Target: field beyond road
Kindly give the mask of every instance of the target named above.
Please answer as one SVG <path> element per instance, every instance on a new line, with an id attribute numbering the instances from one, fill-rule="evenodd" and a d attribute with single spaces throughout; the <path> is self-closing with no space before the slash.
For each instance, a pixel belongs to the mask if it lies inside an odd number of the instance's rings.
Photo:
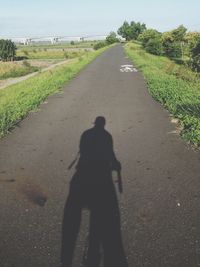
<path id="1" fill-rule="evenodd" d="M 106 120 L 106 128 L 113 137 L 114 149 L 122 167 L 123 194 L 117 193 L 117 204 L 120 210 L 121 220 L 119 224 L 119 233 L 122 237 L 124 250 L 130 267 L 197 267 L 200 263 L 199 245 L 200 227 L 200 217 L 198 212 L 200 208 L 200 151 L 194 151 L 175 133 L 176 127 L 170 121 L 170 113 L 149 94 L 146 84 L 141 72 L 124 72 L 120 71 L 122 65 L 132 64 L 125 54 L 122 45 L 116 45 L 100 55 L 69 82 L 65 85 L 63 90 L 47 98 L 45 103 L 40 106 L 38 112 L 30 114 L 13 129 L 10 133 L 0 140 L 0 251 L 1 267 L 52 267 L 59 266 L 62 235 L 62 223 L 65 203 L 69 192 L 70 182 L 76 169 L 67 169 L 75 158 L 79 149 L 80 135 L 87 129 L 92 127 L 96 116 L 104 116 Z M 81 223 L 74 256 L 73 267 L 80 267 L 83 259 L 88 232 L 89 212 L 85 208 L 82 213 L 82 218 L 77 217 L 76 224 L 72 224 L 72 228 Z M 63 73 L 63 69 L 58 68 L 56 74 L 61 76 L 60 80 L 56 80 L 54 75 L 47 74 L 46 80 L 55 85 L 52 91 L 62 85 L 66 77 Z M 99 223 L 108 222 L 105 211 L 109 205 L 109 200 L 100 211 L 104 216 L 99 217 Z M 108 250 L 116 245 L 112 239 Z M 67 229 L 70 234 L 72 229 Z"/>

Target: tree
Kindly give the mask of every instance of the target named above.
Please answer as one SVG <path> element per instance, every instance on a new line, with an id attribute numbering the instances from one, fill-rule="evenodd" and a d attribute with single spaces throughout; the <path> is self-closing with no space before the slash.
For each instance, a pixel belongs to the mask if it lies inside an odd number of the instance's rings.
<path id="1" fill-rule="evenodd" d="M 128 41 L 133 40 L 137 40 L 138 36 L 146 29 L 146 25 L 139 22 L 137 22 L 137 23 L 133 21 L 129 24 L 126 20 L 120 28 L 119 28 L 117 33 Z"/>
<path id="2" fill-rule="evenodd" d="M 166 56 L 173 58 L 177 58 L 181 56 L 181 45 L 176 43 L 174 37 L 172 34 L 172 32 L 165 32 L 164 34 L 163 32 L 162 39 L 163 49 Z"/>
<path id="3" fill-rule="evenodd" d="M 185 34 L 184 39 L 184 40 L 187 45 L 187 55 L 190 57 L 189 64 L 193 70 L 200 72 L 200 43 L 200 32 L 189 32 Z"/>
<path id="4" fill-rule="evenodd" d="M 146 43 L 145 48 L 146 51 L 152 54 L 158 55 L 162 55 L 163 53 L 163 48 L 162 41 L 161 37 L 157 36 L 158 37 L 155 37 L 151 39 L 148 39 L 150 40 Z"/>
<path id="5" fill-rule="evenodd" d="M 115 32 L 110 32 L 110 34 L 106 37 L 106 41 L 108 44 L 112 44 L 118 42 L 119 42 L 119 38 L 118 40 L 117 35 Z"/>
<path id="6" fill-rule="evenodd" d="M 141 22 L 137 22 L 137 23 L 133 21 L 130 23 L 132 38 L 130 39 L 137 40 L 138 36 L 144 31 L 146 30 L 146 25 L 144 24 L 139 23 Z"/>
<path id="7" fill-rule="evenodd" d="M 193 69 L 194 70 L 198 72 L 200 72 L 200 38 L 199 38 L 196 43 L 196 45 L 192 48 L 191 53 L 191 57 L 190 62 Z"/>
<path id="8" fill-rule="evenodd" d="M 177 58 L 181 56 L 182 54 L 182 42 L 184 42 L 184 37 L 187 30 L 183 25 L 180 25 L 179 27 L 171 31 L 163 33 L 162 38 L 164 52 L 168 57 Z"/>
<path id="9" fill-rule="evenodd" d="M 186 42 L 190 48 L 193 48 L 197 43 L 200 37 L 200 32 L 187 32 L 184 37 L 184 42 Z"/>
<path id="10" fill-rule="evenodd" d="M 143 47 L 145 47 L 145 46 L 148 42 L 151 39 L 158 38 L 156 37 L 161 37 L 161 32 L 160 34 L 157 30 L 153 29 L 148 29 L 144 31 L 139 35 L 137 40 L 141 42 Z"/>
<path id="11" fill-rule="evenodd" d="M 7 40 L 1 39 L 0 42 L 0 59 L 3 61 L 9 61 L 14 60 L 16 53 L 16 49 L 17 49 L 15 44 L 11 40 Z"/>
<path id="12" fill-rule="evenodd" d="M 186 53 L 189 57 L 191 54 L 191 50 L 195 47 L 197 43 L 200 38 L 200 32 L 187 32 L 184 37 L 184 42 L 186 45 Z"/>
<path id="13" fill-rule="evenodd" d="M 125 21 L 122 26 L 118 29 L 117 33 L 121 36 L 127 40 L 125 41 L 129 41 L 131 40 L 130 35 L 131 35 L 130 30 L 130 26 L 128 22 L 126 21 Z"/>
<path id="14" fill-rule="evenodd" d="M 161 38 L 162 34 L 156 30 L 154 29 L 148 29 L 144 31 L 139 35 L 137 40 L 141 42 L 143 47 L 144 47 L 147 52 L 157 55 L 161 55 L 163 52 L 162 40 Z"/>
<path id="15" fill-rule="evenodd" d="M 179 27 L 171 31 L 172 34 L 175 41 L 179 41 L 179 42 L 184 40 L 184 37 L 187 31 L 187 27 L 186 29 L 183 25 L 180 25 Z"/>

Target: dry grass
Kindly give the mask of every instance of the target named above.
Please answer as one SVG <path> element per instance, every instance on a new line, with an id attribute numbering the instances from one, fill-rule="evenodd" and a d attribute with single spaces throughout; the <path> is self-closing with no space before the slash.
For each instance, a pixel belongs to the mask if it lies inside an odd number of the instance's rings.
<path id="1" fill-rule="evenodd" d="M 38 67 L 34 66 L 31 66 L 28 62 L 22 61 L 24 62 L 0 62 L 0 79 L 4 79 L 14 77 L 18 77 L 34 72 L 38 70 Z"/>

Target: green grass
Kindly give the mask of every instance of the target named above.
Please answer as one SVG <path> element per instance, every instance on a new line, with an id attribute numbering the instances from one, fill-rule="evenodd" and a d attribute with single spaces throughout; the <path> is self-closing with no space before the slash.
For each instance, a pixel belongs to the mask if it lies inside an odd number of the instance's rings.
<path id="1" fill-rule="evenodd" d="M 18 121 L 22 119 L 32 110 L 36 109 L 42 101 L 43 102 L 47 97 L 47 96 L 62 89 L 63 85 L 68 81 L 74 77 L 82 68 L 88 64 L 100 54 L 109 47 L 87 54 L 76 60 L 72 63 L 56 67 L 53 69 L 37 75 L 27 80 L 15 85 L 13 85 L 4 89 L 0 90 L 0 136 L 5 135 L 12 126 Z"/>
<path id="2" fill-rule="evenodd" d="M 22 64 L 18 64 L 15 62 L 0 62 L 0 80 L 10 78 L 18 77 L 23 76 L 25 75 L 39 70 L 39 68 L 34 66 L 32 66 L 28 63 L 24 61 Z"/>
<path id="3" fill-rule="evenodd" d="M 178 118 L 183 128 L 181 134 L 184 139 L 196 146 L 200 146 L 200 76 L 196 73 L 193 72 L 188 68 L 183 65 L 176 64 L 176 63 L 165 57 L 156 56 L 146 53 L 139 44 L 130 43 L 125 46 L 126 54 L 133 60 L 135 65 L 142 71 L 147 82 L 149 90 L 153 97 L 157 100 L 162 103 L 163 106 L 167 108 L 174 117 Z"/>
<path id="4" fill-rule="evenodd" d="M 45 49 L 47 48 L 40 49 L 42 48 L 36 49 L 36 48 L 31 50 L 29 49 L 23 49 L 17 50 L 17 56 L 18 58 L 22 58 L 24 57 L 28 59 L 70 59 L 84 55 L 86 52 L 86 51 L 82 50 L 74 51 L 65 50 L 64 48 L 62 49 Z M 87 52 L 87 53 L 91 53 L 89 52 Z"/>

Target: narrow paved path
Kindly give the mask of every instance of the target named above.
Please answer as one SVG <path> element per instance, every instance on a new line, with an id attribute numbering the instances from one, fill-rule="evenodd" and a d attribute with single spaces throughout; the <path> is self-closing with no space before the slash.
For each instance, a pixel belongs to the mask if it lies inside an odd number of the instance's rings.
<path id="1" fill-rule="evenodd" d="M 103 115 L 107 121 L 106 129 L 112 134 L 116 154 L 121 162 L 124 191 L 123 195 L 118 195 L 121 215 L 121 224 L 124 247 L 129 263 L 129 267 L 195 267 L 200 266 L 200 156 L 200 152 L 195 152 L 185 144 L 175 132 L 175 125 L 171 123 L 169 113 L 162 108 L 149 94 L 146 88 L 145 82 L 140 72 L 120 73 L 120 65 L 131 63 L 125 56 L 121 45 L 117 45 L 100 56 L 65 87 L 64 91 L 48 98 L 48 104 L 42 104 L 38 113 L 32 113 L 23 121 L 6 137 L 0 141 L 0 208 L 1 212 L 0 221 L 0 267 L 59 267 L 62 216 L 71 178 L 74 170 L 68 171 L 67 167 L 75 157 L 78 150 L 80 136 L 83 131 L 91 127 L 96 116 Z M 88 221 L 88 213 L 84 210 L 82 219 L 81 232 L 78 238 L 76 253 L 73 267 L 80 267 L 81 258 L 84 247 Z"/>

